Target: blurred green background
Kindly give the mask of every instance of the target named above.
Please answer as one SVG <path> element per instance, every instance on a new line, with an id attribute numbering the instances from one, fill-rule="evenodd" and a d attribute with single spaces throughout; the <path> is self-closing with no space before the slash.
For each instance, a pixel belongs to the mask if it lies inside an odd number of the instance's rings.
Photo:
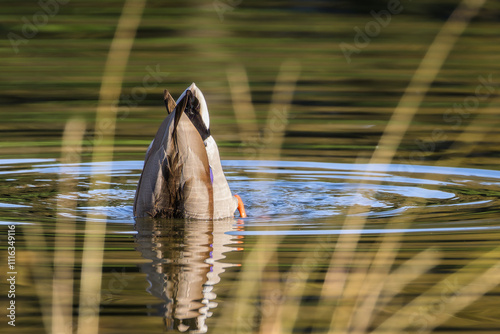
<path id="1" fill-rule="evenodd" d="M 358 157 L 370 157 L 389 118 L 431 42 L 459 1 L 253 1 L 249 0 L 167 1 L 148 0 L 135 40 L 125 75 L 116 134 L 115 160 L 141 160 L 165 113 L 162 99 L 163 89 L 168 88 L 176 98 L 191 82 L 196 82 L 206 96 L 211 114 L 211 129 L 225 159 L 249 159 L 235 120 L 226 71 L 236 64 L 246 68 L 256 114 L 262 128 L 267 117 L 274 85 L 283 62 L 289 59 L 297 61 L 301 67 L 283 143 L 282 159 L 351 162 Z M 5 158 L 20 157 L 60 157 L 60 140 L 65 122 L 75 114 L 87 120 L 84 159 L 90 157 L 96 106 L 105 62 L 124 1 L 52 0 L 48 1 L 1 1 L 0 82 L 1 119 L 0 126 L 0 156 Z M 477 132 L 488 126 L 497 115 L 483 115 L 480 110 L 493 102 L 499 88 L 495 85 L 490 96 L 466 112 L 460 106 L 469 97 L 473 97 L 482 77 L 498 83 L 500 44 L 498 29 L 500 2 L 488 0 L 453 48 L 402 143 L 396 163 L 425 164 L 454 153 L 445 151 L 470 121 L 479 118 Z M 475 153 L 475 159 L 466 159 L 462 164 L 495 167 L 498 163 L 498 136 L 495 132 Z M 356 32 L 371 28 L 373 33 L 367 40 L 358 39 L 358 53 L 352 53 L 348 63 L 340 44 L 356 46 Z M 384 18 L 380 12 L 397 5 L 399 13 Z M 145 87 L 142 80 L 155 71 L 157 80 Z M 385 23 L 376 26 L 373 11 L 382 17 Z"/>

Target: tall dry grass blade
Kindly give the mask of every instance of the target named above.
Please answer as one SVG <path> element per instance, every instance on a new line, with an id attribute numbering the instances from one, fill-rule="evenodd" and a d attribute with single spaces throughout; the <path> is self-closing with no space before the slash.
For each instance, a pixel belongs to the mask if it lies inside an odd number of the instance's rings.
<path id="1" fill-rule="evenodd" d="M 347 251 L 343 251 L 345 258 L 341 260 L 344 266 L 344 270 L 339 271 L 338 283 L 335 285 L 342 286 L 342 290 L 337 291 L 341 298 L 337 300 L 336 306 L 330 322 L 329 333 L 343 332 L 347 332 L 349 328 L 349 323 L 355 309 L 355 301 L 360 294 L 364 284 L 367 279 L 367 268 L 371 266 L 374 259 L 374 252 L 364 252 L 360 255 L 355 249 Z M 356 248 L 355 239 L 360 234 L 353 234 L 353 240 L 349 243 Z M 352 261 L 348 264 L 344 261 L 352 257 Z"/>
<path id="2" fill-rule="evenodd" d="M 256 266 L 251 267 L 249 266 L 243 267 L 241 277 L 236 296 L 238 301 L 239 301 L 234 309 L 234 319 L 238 321 L 242 321 L 245 319 L 254 319 L 255 309 L 250 303 L 248 303 L 252 296 L 259 296 L 258 289 L 262 282 L 264 270 L 274 256 L 277 248 L 281 239 L 275 239 L 271 242 L 268 242 L 267 238 L 260 238 L 254 249 L 245 260 L 245 263 L 256 263 Z M 267 249 L 264 253 L 263 249 Z"/>
<path id="3" fill-rule="evenodd" d="M 386 233 L 381 236 L 382 240 L 371 263 L 365 279 L 361 282 L 360 286 L 349 295 L 357 295 L 357 298 L 350 313 L 352 315 L 346 328 L 352 328 L 354 333 L 364 333 L 368 327 L 374 312 L 376 304 L 383 286 L 382 284 L 388 276 L 399 250 L 401 246 L 401 235 Z M 400 228 L 405 229 L 410 225 L 407 218 Z"/>
<path id="4" fill-rule="evenodd" d="M 470 263 L 441 281 L 424 293 L 420 295 L 395 313 L 376 328 L 371 334 L 381 334 L 400 333 L 407 328 L 414 330 L 418 330 L 419 333 L 428 333 L 460 311 L 481 297 L 500 283 L 500 261 L 497 260 L 500 256 L 500 246 L 491 251 L 470 262 Z M 419 327 L 415 329 L 415 315 L 421 314 L 423 309 L 430 313 L 425 318 L 426 320 L 425 327 L 419 322 Z M 478 268 L 487 268 L 481 275 L 477 274 Z"/>
<path id="5" fill-rule="evenodd" d="M 261 157 L 265 156 L 277 159 L 281 154 L 282 144 L 284 139 L 286 126 L 289 120 L 289 112 L 295 90 L 296 84 L 299 78 L 301 69 L 300 63 L 295 60 L 288 59 L 282 63 L 275 85 L 266 124 L 263 135 L 263 141 L 264 145 L 260 153 Z"/>
<path id="6" fill-rule="evenodd" d="M 368 276 L 367 281 L 358 297 L 351 320 L 349 328 L 352 328 L 352 333 L 367 333 L 370 325 L 377 311 L 381 309 L 397 294 L 401 292 L 406 285 L 432 268 L 439 263 L 440 253 L 433 248 L 430 248 L 419 253 L 404 263 L 393 272 L 389 273 L 390 268 L 389 264 L 394 262 L 393 257 L 398 253 L 390 251 L 391 242 L 384 244 L 379 250 Z M 395 238 L 393 247 L 400 243 L 400 238 L 396 237 Z M 380 262 L 379 257 L 390 257 L 384 260 L 387 263 Z M 387 252 L 387 255 L 382 254 Z"/>
<path id="7" fill-rule="evenodd" d="M 345 233 L 340 234 L 335 244 L 335 248 L 331 258 L 320 295 L 323 302 L 326 298 L 340 300 L 344 290 L 349 274 L 349 267 L 352 263 L 356 254 L 355 250 L 359 241 L 360 233 L 351 233 L 347 230 L 363 230 L 366 219 L 365 214 L 369 211 L 370 207 L 351 204 L 349 208 L 341 228 Z M 367 181 L 361 181 L 354 192 L 360 195 L 362 184 Z M 357 157 L 355 164 L 359 164 L 365 161 L 362 157 Z M 335 313 L 332 318 L 335 318 Z"/>
<path id="8" fill-rule="evenodd" d="M 285 282 L 282 293 L 283 297 L 279 305 L 276 313 L 275 326 L 272 331 L 261 333 L 286 334 L 292 334 L 294 331 L 296 320 L 299 318 L 302 299 L 306 291 L 307 284 L 312 272 L 315 268 L 312 266 L 307 266 L 306 264 L 309 258 L 305 257 L 300 264 L 297 260 L 288 275 L 288 278 Z"/>
<path id="9" fill-rule="evenodd" d="M 76 191 L 77 185 L 77 176 L 79 172 L 80 157 L 82 149 L 82 141 L 85 129 L 85 123 L 82 119 L 74 118 L 67 122 L 63 136 L 63 142 L 60 175 L 61 181 L 59 191 L 60 195 L 57 200 L 57 208 L 58 214 L 56 223 L 55 238 L 54 267 L 54 272 L 52 284 L 52 328 L 51 333 L 58 334 L 73 333 L 73 322 L 72 318 L 73 308 L 73 277 L 75 249 L 75 237 L 76 231 L 74 218 L 64 218 L 62 215 L 66 209 L 75 212 L 77 204 L 77 198 L 72 199 L 67 197 L 70 192 Z"/>
<path id="10" fill-rule="evenodd" d="M 266 270 L 266 274 L 261 283 L 260 296 L 261 301 L 259 306 L 263 311 L 261 313 L 259 329 L 258 334 L 267 334 L 282 333 L 279 319 L 280 317 L 279 307 L 283 299 L 281 297 L 283 296 L 281 280 L 278 266 L 269 266 Z M 276 263 L 277 261 L 278 253 L 275 252 L 274 256 Z M 270 263 L 273 259 L 271 257 Z"/>
<path id="11" fill-rule="evenodd" d="M 75 232 L 74 223 L 66 224 L 60 214 L 63 208 L 75 208 L 77 203 L 60 196 L 57 200 L 58 215 L 56 224 L 53 262 L 49 262 L 51 258 L 46 250 L 48 249 L 43 228 L 40 224 L 32 225 L 24 231 L 28 248 L 30 252 L 30 265 L 33 270 L 34 283 L 41 307 L 42 319 L 47 333 L 72 333 L 72 315 L 74 254 L 74 236 Z M 62 143 L 61 176 L 67 174 L 70 168 L 73 172 L 75 167 L 66 166 L 70 163 L 79 164 L 84 127 L 84 121 L 77 119 L 71 119 L 65 126 Z M 77 183 L 72 179 L 60 182 L 59 194 L 67 193 L 75 189 Z"/>
<path id="12" fill-rule="evenodd" d="M 421 272 L 414 275 L 408 276 L 407 272 L 416 267 L 414 264 L 402 266 L 385 278 L 384 283 L 373 289 L 369 287 L 370 294 L 366 297 L 361 293 L 358 299 L 364 298 L 363 305 L 356 308 L 357 317 L 352 321 L 354 333 L 362 333 L 366 332 L 372 317 L 365 315 L 374 315 L 375 306 L 382 309 L 387 302 L 382 302 L 376 298 L 375 294 L 383 295 L 384 300 L 388 301 L 399 291 L 403 289 L 406 284 L 437 264 L 437 258 L 435 255 L 430 259 L 424 259 L 425 267 L 421 268 Z M 436 165 L 441 165 L 445 162 L 449 165 L 458 166 L 461 162 L 468 154 L 472 153 L 474 149 L 492 130 L 496 128 L 499 122 L 496 119 L 487 125 L 490 131 L 474 131 L 478 128 L 481 121 L 479 117 L 476 117 L 459 136 L 448 150 L 459 149 L 456 147 L 466 143 L 468 146 L 464 148 L 460 147 L 460 156 L 450 160 L 439 159 Z M 481 113 L 483 114 L 495 114 L 496 109 L 492 107 Z M 415 257 L 408 261 L 416 260 L 420 262 L 419 258 L 422 252 Z M 487 274 L 485 274 L 477 280 L 487 280 Z M 391 292 L 387 290 L 387 286 L 391 286 L 393 291 Z M 443 175 L 437 179 L 445 179 L 447 175 Z M 492 105 L 500 102 L 500 100 L 491 102 Z M 404 206 L 408 205 L 410 200 L 406 200 Z M 417 212 L 413 212 L 412 216 L 416 216 Z M 422 179 L 428 179 L 425 175 Z M 391 218 L 391 223 L 395 220 Z M 432 250 L 432 254 L 437 253 Z M 433 175 L 435 179 L 437 175 Z M 426 253 L 430 253 L 427 249 Z"/>
<path id="13" fill-rule="evenodd" d="M 248 79 L 246 71 L 244 67 L 240 65 L 234 65 L 226 71 L 229 84 L 236 121 L 239 129 L 239 133 L 241 142 L 245 142 L 257 136 L 258 132 L 258 126 L 254 108 L 252 102 Z"/>
<path id="14" fill-rule="evenodd" d="M 276 250 L 282 238 L 282 237 L 270 239 L 261 236 L 243 261 L 247 264 L 256 264 L 243 266 L 239 275 L 238 284 L 234 296 L 235 304 L 227 307 L 219 319 L 233 319 L 233 327 L 230 332 L 236 332 L 251 333 L 254 331 L 256 315 L 259 315 L 255 305 L 250 301 L 254 297 L 258 297 L 263 278 L 263 274 L 266 267 L 276 254 Z M 227 332 L 227 329 L 222 329 L 221 326 L 225 321 L 215 322 L 213 333 L 220 333 Z"/>
<path id="15" fill-rule="evenodd" d="M 339 298 L 342 296 L 349 273 L 349 268 L 353 261 L 355 254 L 357 245 L 360 237 L 360 233 L 341 233 L 336 242 L 334 251 L 332 255 L 321 293 L 322 298 Z M 350 208 L 342 227 L 344 231 L 349 229 L 358 230 L 363 229 L 366 217 L 359 215 L 367 212 L 367 208 L 362 206 L 352 205 Z"/>
<path id="16" fill-rule="evenodd" d="M 240 66 L 233 66 L 227 70 L 227 75 L 233 103 L 233 107 L 242 143 L 253 143 L 256 147 L 249 148 L 249 152 L 253 153 L 260 158 L 267 157 L 278 158 L 280 154 L 286 126 L 288 123 L 289 110 L 291 105 L 297 81 L 300 75 L 300 64 L 294 60 L 286 60 L 281 66 L 274 89 L 271 103 L 269 109 L 266 125 L 261 134 L 259 130 L 254 108 L 251 101 L 251 97 L 247 74 L 244 68 Z"/>
<path id="17" fill-rule="evenodd" d="M 93 168 L 91 180 L 92 189 L 107 188 L 110 182 L 110 167 L 113 151 L 113 144 L 116 122 L 117 107 L 115 101 L 119 100 L 123 80 L 130 53 L 141 18 L 146 0 L 126 0 L 109 51 L 102 80 L 97 111 L 95 130 L 100 132 L 100 140 L 94 141 L 93 154 Z M 91 212 L 87 216 L 85 231 L 84 251 L 82 257 L 82 269 L 80 293 L 80 300 L 78 326 L 78 334 L 91 334 L 98 333 L 98 326 L 102 270 L 104 239 L 106 231 L 106 224 L 101 221 L 107 217 L 103 214 Z M 106 162 L 105 171 L 98 172 L 96 162 Z M 90 207 L 96 206 L 96 199 L 90 202 Z"/>
<path id="18" fill-rule="evenodd" d="M 377 304 L 378 307 L 382 308 L 396 295 L 401 292 L 406 285 L 431 269 L 438 265 L 443 253 L 432 247 L 420 252 L 402 264 L 387 276 L 383 282 L 381 282 L 382 286 L 382 291 L 379 293 L 384 296 L 384 300 L 379 300 Z"/>

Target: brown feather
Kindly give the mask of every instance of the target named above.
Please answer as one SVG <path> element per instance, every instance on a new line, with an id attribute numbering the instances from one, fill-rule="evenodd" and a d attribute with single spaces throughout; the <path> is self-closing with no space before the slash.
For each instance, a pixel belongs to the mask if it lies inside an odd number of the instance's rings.
<path id="1" fill-rule="evenodd" d="M 175 101 L 172 97 L 170 93 L 165 88 L 164 93 L 164 101 L 167 112 L 169 114 L 174 110 L 176 106 L 176 102 Z"/>

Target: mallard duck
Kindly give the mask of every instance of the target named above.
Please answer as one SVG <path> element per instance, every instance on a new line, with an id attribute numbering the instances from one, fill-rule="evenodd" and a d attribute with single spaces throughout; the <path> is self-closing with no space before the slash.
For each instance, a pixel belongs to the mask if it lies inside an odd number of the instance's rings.
<path id="1" fill-rule="evenodd" d="M 168 115 L 160 126 L 146 153 L 144 166 L 135 195 L 134 208 L 134 216 L 139 217 L 156 217 L 179 218 L 208 219 L 222 219 L 234 216 L 234 211 L 238 209 L 241 217 L 246 217 L 244 206 L 240 197 L 232 194 L 222 169 L 218 147 L 210 133 L 208 108 L 204 96 L 193 82 L 182 94 L 175 103 L 169 92 L 165 89 L 164 100 Z"/>

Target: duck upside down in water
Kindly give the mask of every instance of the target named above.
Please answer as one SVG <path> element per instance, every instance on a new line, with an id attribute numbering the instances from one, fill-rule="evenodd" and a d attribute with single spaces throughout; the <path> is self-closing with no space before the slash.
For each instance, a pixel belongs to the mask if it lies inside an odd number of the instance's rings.
<path id="1" fill-rule="evenodd" d="M 241 217 L 246 217 L 244 206 L 240 197 L 232 194 L 222 169 L 218 148 L 216 143 L 210 133 L 208 108 L 203 94 L 194 83 L 182 93 L 176 103 L 166 89 L 164 97 L 166 107 L 169 114 L 162 123 L 146 154 L 144 165 L 135 196 L 134 207 L 134 216 L 139 217 L 157 217 L 207 219 L 220 219 L 234 216 L 234 212 L 238 208 Z"/>

